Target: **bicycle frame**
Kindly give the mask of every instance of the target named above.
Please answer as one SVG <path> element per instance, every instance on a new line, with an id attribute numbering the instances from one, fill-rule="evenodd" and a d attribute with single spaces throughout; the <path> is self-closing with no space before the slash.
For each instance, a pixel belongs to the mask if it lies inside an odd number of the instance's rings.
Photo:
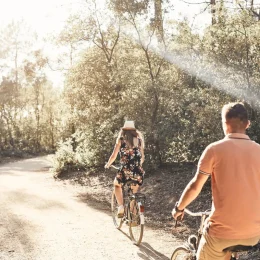
<path id="1" fill-rule="evenodd" d="M 197 216 L 201 217 L 200 225 L 198 230 L 197 232 L 197 236 L 193 235 L 190 235 L 188 238 L 188 248 L 186 249 L 192 249 L 195 255 L 197 250 L 202 236 L 203 230 L 205 223 L 206 218 L 208 217 L 210 213 L 209 211 L 201 212 L 194 213 L 190 211 L 187 209 L 185 209 L 185 213 L 186 213 L 191 216 Z"/>
<path id="2" fill-rule="evenodd" d="M 124 213 L 122 218 L 118 218 L 115 214 L 115 209 L 117 209 L 116 205 L 118 205 L 116 197 L 114 191 L 113 191 L 112 195 L 111 202 L 112 216 L 115 225 L 119 230 L 124 222 L 129 226 L 129 230 L 130 236 L 132 240 L 135 245 L 140 245 L 143 236 L 144 228 L 144 221 L 145 223 L 144 213 L 145 195 L 141 193 L 133 193 L 133 186 L 140 184 L 137 180 L 129 179 L 121 187 L 122 191 L 124 208 Z M 112 165 L 111 165 L 114 169 L 118 170 L 118 168 Z"/>
<path id="3" fill-rule="evenodd" d="M 145 220 L 144 219 L 144 207 L 145 195 L 144 195 L 140 193 L 133 193 L 131 186 L 136 183 L 131 181 L 122 186 L 123 198 L 124 199 L 125 211 L 124 221 L 129 222 L 129 221 L 131 222 L 130 209 L 131 201 L 135 200 L 137 202 L 140 215 L 140 219 L 141 223 L 139 224 L 144 224 Z M 127 185 L 127 192 L 124 187 Z"/>
<path id="4" fill-rule="evenodd" d="M 194 213 L 190 211 L 186 208 L 185 211 L 188 215 L 193 216 L 197 216 L 201 217 L 201 220 L 199 228 L 197 234 L 197 236 L 193 235 L 188 236 L 188 241 L 183 245 L 181 247 L 177 247 L 173 253 L 173 254 L 171 259 L 174 260 L 177 255 L 178 255 L 177 251 L 180 250 L 187 250 L 184 252 L 188 252 L 192 254 L 192 258 L 190 259 L 196 259 L 196 254 L 203 232 L 206 220 L 210 213 L 210 211 L 200 212 Z M 241 259 L 236 257 L 238 257 L 238 252 L 247 252 L 252 250 L 253 249 L 257 247 L 255 246 L 249 246 L 233 245 L 235 246 L 225 249 L 225 251 L 231 252 L 231 259 Z M 176 226 L 177 224 L 177 220 L 175 225 Z M 250 258 L 245 258 L 248 259 Z"/>

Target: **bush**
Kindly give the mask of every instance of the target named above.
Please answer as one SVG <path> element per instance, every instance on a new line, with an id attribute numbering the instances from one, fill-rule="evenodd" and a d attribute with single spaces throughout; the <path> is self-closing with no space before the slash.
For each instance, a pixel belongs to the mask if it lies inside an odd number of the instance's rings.
<path id="1" fill-rule="evenodd" d="M 75 132 L 70 138 L 63 142 L 59 142 L 57 151 L 55 154 L 53 161 L 53 169 L 55 177 L 59 177 L 62 173 L 71 170 L 85 170 L 85 169 L 93 166 L 97 163 L 95 158 L 96 158 L 94 150 L 92 150 L 89 144 L 89 140 L 86 136 L 86 134 L 80 131 Z"/>
<path id="2" fill-rule="evenodd" d="M 65 142 L 59 142 L 58 144 L 58 148 L 53 159 L 53 170 L 57 177 L 63 172 L 69 170 L 75 163 L 75 152 L 74 154 L 72 143 L 73 143 L 72 138 L 68 138 Z"/>

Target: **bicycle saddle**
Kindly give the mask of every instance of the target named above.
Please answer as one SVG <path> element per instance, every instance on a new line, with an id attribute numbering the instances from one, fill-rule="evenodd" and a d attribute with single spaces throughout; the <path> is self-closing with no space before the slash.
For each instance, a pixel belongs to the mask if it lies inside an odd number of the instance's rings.
<path id="1" fill-rule="evenodd" d="M 224 249 L 223 248 L 223 252 L 232 251 L 230 252 L 235 252 L 248 251 L 252 249 L 253 249 L 254 246 L 248 246 L 238 245 L 234 245 L 236 246 L 231 246 Z"/>
<path id="2" fill-rule="evenodd" d="M 125 185 L 129 186 L 133 185 L 131 186 L 135 186 L 139 184 L 140 183 L 136 180 L 130 179 L 126 181 L 125 184 Z"/>

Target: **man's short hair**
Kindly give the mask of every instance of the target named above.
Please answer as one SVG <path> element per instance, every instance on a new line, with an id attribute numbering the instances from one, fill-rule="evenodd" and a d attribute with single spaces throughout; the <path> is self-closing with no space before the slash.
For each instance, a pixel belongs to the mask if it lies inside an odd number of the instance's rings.
<path id="1" fill-rule="evenodd" d="M 246 109 L 243 103 L 237 102 L 233 102 L 235 103 L 230 103 L 223 106 L 222 111 L 222 118 L 225 118 L 226 120 L 233 119 L 233 118 L 240 119 L 242 122 L 247 123 L 248 121 L 248 114 Z"/>

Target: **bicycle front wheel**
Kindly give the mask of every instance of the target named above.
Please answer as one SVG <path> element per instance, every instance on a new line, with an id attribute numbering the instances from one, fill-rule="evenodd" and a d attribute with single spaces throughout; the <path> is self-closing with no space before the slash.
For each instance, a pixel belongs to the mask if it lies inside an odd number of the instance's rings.
<path id="1" fill-rule="evenodd" d="M 183 246 L 179 246 L 181 247 L 176 248 L 173 253 L 171 257 L 171 260 L 196 260 L 196 257 L 192 251 Z"/>
<path id="2" fill-rule="evenodd" d="M 140 245 L 140 244 L 142 240 L 144 229 L 144 217 L 143 213 L 140 212 L 138 203 L 134 200 L 133 199 L 130 203 L 130 209 L 129 207 L 130 216 L 128 217 L 129 219 L 129 232 L 132 240 L 136 245 Z"/>
<path id="3" fill-rule="evenodd" d="M 112 192 L 111 203 L 111 207 L 112 217 L 114 224 L 118 230 L 119 229 L 121 228 L 123 223 L 123 219 L 122 218 L 118 218 L 117 216 L 118 210 L 118 205 L 114 191 Z"/>

